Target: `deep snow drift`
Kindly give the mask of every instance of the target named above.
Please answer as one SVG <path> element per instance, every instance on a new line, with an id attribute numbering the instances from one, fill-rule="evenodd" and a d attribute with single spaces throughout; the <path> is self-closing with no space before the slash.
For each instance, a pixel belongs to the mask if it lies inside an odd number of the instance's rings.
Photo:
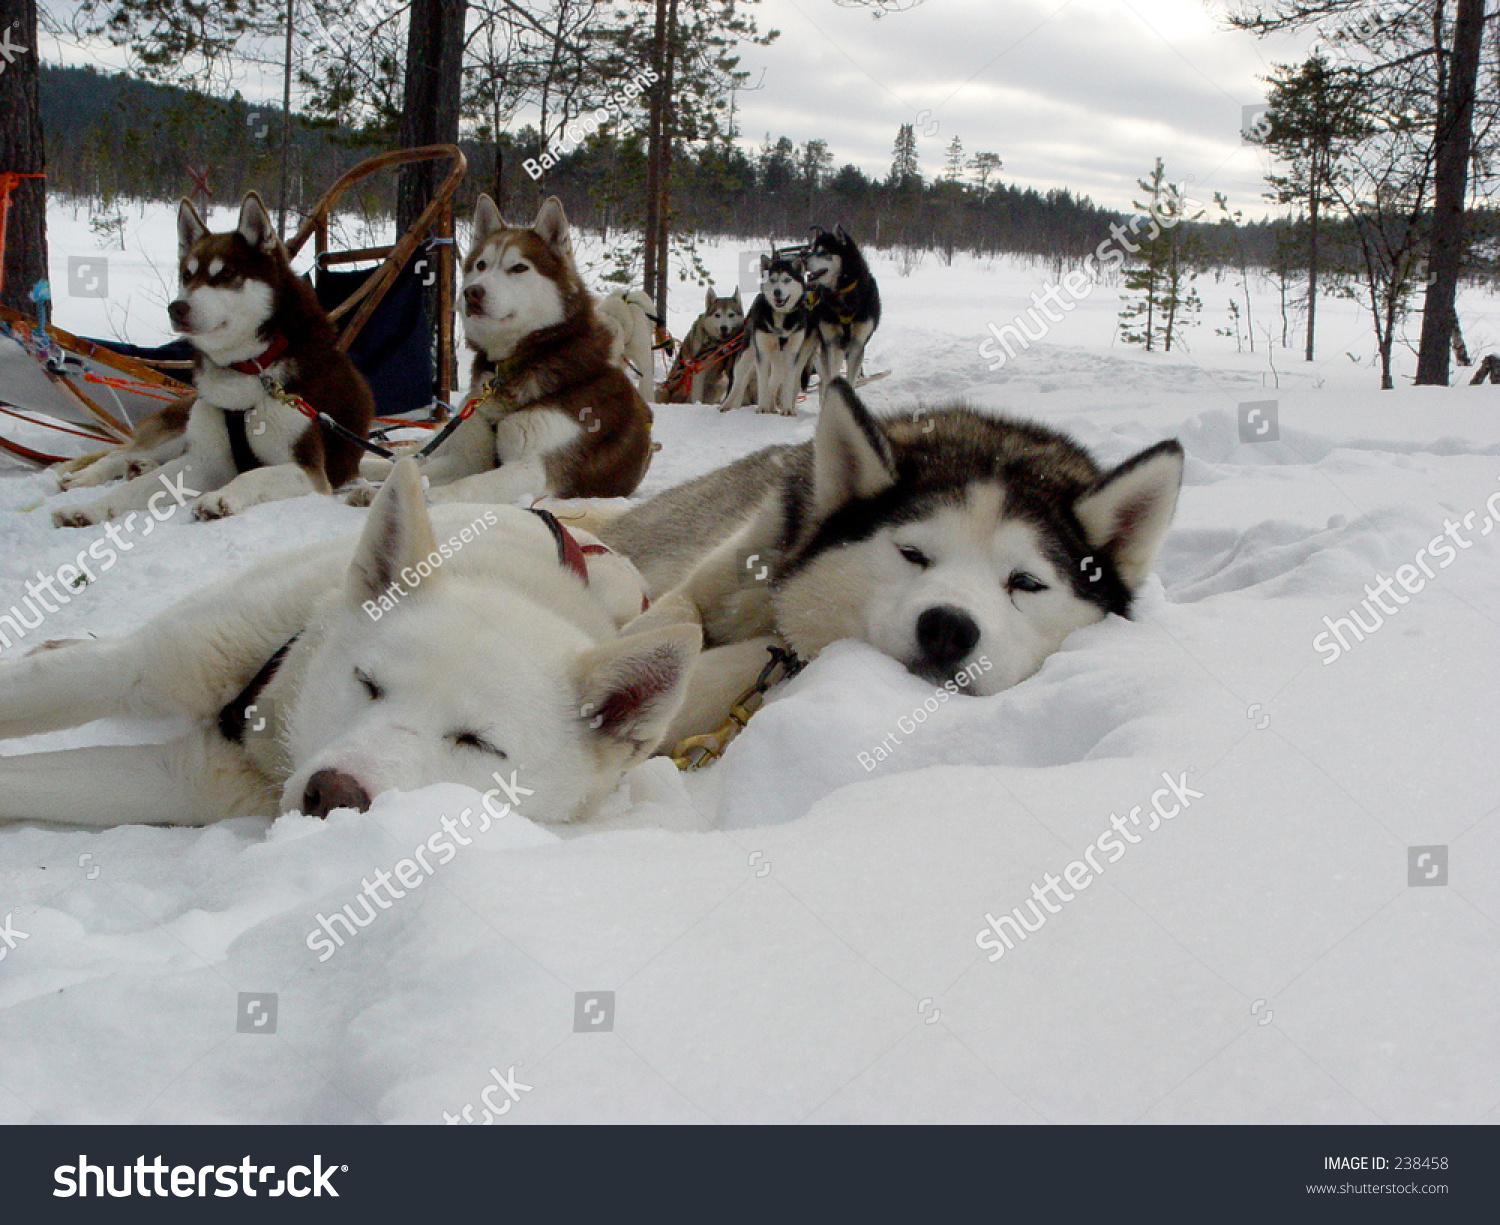
<path id="1" fill-rule="evenodd" d="M 865 647 L 836 645 L 768 704 L 718 768 L 685 779 L 660 759 L 635 772 L 599 825 L 550 831 L 513 816 L 321 960 L 308 935 L 476 795 L 458 786 L 379 798 L 371 814 L 237 820 L 202 829 L 0 828 L 0 985 L 0 1121 L 485 1121 L 822 1121 L 1500 1121 L 1500 759 L 1494 751 L 1500 683 L 1500 388 L 1375 391 L 1365 322 L 1348 303 L 1326 304 L 1321 364 L 1311 370 L 1290 352 L 1243 354 L 1216 335 L 1229 285 L 1206 280 L 1207 313 L 1189 352 L 1150 356 L 1111 344 L 1116 294 L 1102 286 L 1037 344 L 991 373 L 977 347 L 1055 275 L 1040 262 L 941 263 L 931 255 L 909 276 L 875 258 L 887 312 L 868 364 L 893 374 L 868 390 L 874 407 L 961 396 L 1070 429 L 1105 462 L 1173 434 L 1189 453 L 1179 518 L 1132 622 L 1113 620 L 1075 635 L 1037 676 L 1005 694 L 923 708 L 931 688 Z M 363 512 L 306 498 L 213 524 L 166 522 L 36 632 L 114 634 L 274 547 L 356 530 Z M 173 248 L 170 210 L 151 205 L 111 257 L 109 299 L 57 298 L 58 322 L 75 331 L 161 340 Z M 697 406 L 661 408 L 648 494 L 770 441 L 810 435 L 812 404 L 794 421 Z M 38 509 L 59 503 L 52 477 L 15 470 L 0 480 L 0 612 L 102 530 L 57 532 Z M 1168 783 L 1188 804 L 1131 843 L 1086 884 L 1068 866 Z M 1365 585 L 1401 573 L 1378 628 L 1333 654 L 1324 619 L 1364 618 Z M 91 253 L 87 221 L 59 203 L 53 215 L 54 286 L 67 287 L 67 256 Z M 162 729 L 105 724 L 2 746 L 5 752 L 161 736 Z M 1035 929 L 995 961 L 975 940 L 1016 907 Z M 1277 439 L 1242 442 L 1238 404 L 1277 400 Z M 1476 350 L 1500 339 L 1487 298 L 1469 296 L 1464 321 Z M 702 291 L 684 287 L 671 323 L 683 335 Z M 244 1019 L 276 1018 L 240 1033 L 241 992 L 261 998 Z M 727 247 L 710 255 L 727 282 L 738 262 Z M 895 748 L 872 772 L 860 758 L 882 742 Z M 1261 285 L 1256 317 L 1270 318 L 1274 297 Z"/>

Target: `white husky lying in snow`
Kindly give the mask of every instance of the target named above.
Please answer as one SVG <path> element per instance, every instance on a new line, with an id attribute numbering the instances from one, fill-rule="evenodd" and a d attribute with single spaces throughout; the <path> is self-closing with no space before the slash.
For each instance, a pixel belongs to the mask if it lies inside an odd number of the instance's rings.
<path id="1" fill-rule="evenodd" d="M 680 704 L 700 634 L 680 626 L 620 638 L 618 628 L 641 611 L 644 583 L 631 563 L 546 517 L 511 506 L 445 506 L 428 517 L 415 464 L 402 460 L 376 499 L 361 537 L 280 555 L 208 588 L 118 640 L 60 643 L 0 666 L 0 738 L 30 735 L 109 717 L 187 716 L 189 734 L 164 745 L 90 748 L 0 756 L 0 819 L 35 819 L 91 825 L 204 823 L 232 816 L 297 810 L 320 816 L 342 806 L 363 810 L 382 791 L 453 781 L 489 791 L 496 775 L 524 791 L 523 816 L 557 822 L 579 819 L 617 786 L 623 771 L 655 750 Z"/>

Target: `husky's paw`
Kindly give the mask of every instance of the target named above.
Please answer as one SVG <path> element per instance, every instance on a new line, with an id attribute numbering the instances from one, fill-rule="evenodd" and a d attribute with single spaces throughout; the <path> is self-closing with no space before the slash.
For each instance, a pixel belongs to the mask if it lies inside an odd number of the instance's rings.
<path id="1" fill-rule="evenodd" d="M 353 507 L 366 507 L 371 504 L 379 490 L 378 486 L 367 484 L 363 484 L 350 487 L 337 495 L 346 505 Z"/>
<path id="2" fill-rule="evenodd" d="M 198 521 L 210 521 L 232 516 L 246 508 L 221 491 L 202 495 L 192 504 L 192 517 Z"/>
<path id="3" fill-rule="evenodd" d="M 79 488 L 96 485 L 103 482 L 95 474 L 97 463 L 77 470 L 57 472 L 59 490 L 64 492 Z"/>
<path id="4" fill-rule="evenodd" d="M 720 413 L 732 411 L 736 406 L 733 405 L 726 402 L 719 406 Z"/>
<path id="5" fill-rule="evenodd" d="M 52 512 L 52 522 L 56 528 L 80 528 L 95 525 L 111 517 L 105 512 L 95 508 L 63 508 Z"/>
<path id="6" fill-rule="evenodd" d="M 155 461 L 143 456 L 134 457 L 128 460 L 120 456 L 104 456 L 84 468 L 58 474 L 59 488 L 64 491 L 75 489 L 100 486 L 121 478 L 129 480 L 152 470 L 158 466 Z"/>

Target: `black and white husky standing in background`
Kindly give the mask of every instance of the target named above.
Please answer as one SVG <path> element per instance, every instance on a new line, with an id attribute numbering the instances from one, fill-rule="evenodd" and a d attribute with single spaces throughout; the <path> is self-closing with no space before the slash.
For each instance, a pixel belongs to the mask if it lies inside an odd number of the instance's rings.
<path id="1" fill-rule="evenodd" d="M 1115 614 L 1127 616 L 1173 518 L 1182 475 L 1183 450 L 1175 440 L 1161 441 L 1106 472 L 1073 440 L 1037 423 L 991 416 L 959 405 L 873 417 L 844 380 L 832 381 L 811 443 L 769 447 L 654 498 L 598 529 L 601 536 L 639 566 L 656 603 L 631 629 L 684 621 L 701 625 L 706 647 L 667 743 L 717 728 L 765 662 L 767 645 L 789 645 L 806 660 L 837 639 L 864 640 L 933 684 L 944 685 L 962 675 L 975 694 L 994 694 L 1031 676 L 1073 631 Z"/>
<path id="2" fill-rule="evenodd" d="M 844 376 L 857 388 L 863 378 L 863 360 L 866 347 L 881 319 L 880 293 L 861 251 L 841 225 L 830 232 L 814 226 L 814 238 L 804 259 L 807 288 L 807 300 L 821 399 L 834 378 Z"/>
<path id="3" fill-rule="evenodd" d="M 741 407 L 753 384 L 759 411 L 795 415 L 802 370 L 808 357 L 809 319 L 804 299 L 806 288 L 801 260 L 774 252 L 760 257 L 761 289 L 744 321 L 745 344 L 735 363 L 732 387 L 720 411 L 729 411 Z"/>

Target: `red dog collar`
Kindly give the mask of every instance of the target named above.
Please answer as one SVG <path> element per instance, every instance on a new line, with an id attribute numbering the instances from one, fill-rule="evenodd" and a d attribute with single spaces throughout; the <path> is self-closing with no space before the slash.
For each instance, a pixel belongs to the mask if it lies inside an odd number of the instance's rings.
<path id="1" fill-rule="evenodd" d="M 230 369 L 243 374 L 258 376 L 277 361 L 289 349 L 289 343 L 284 336 L 278 334 L 273 336 L 267 346 L 258 356 L 229 364 Z"/>

